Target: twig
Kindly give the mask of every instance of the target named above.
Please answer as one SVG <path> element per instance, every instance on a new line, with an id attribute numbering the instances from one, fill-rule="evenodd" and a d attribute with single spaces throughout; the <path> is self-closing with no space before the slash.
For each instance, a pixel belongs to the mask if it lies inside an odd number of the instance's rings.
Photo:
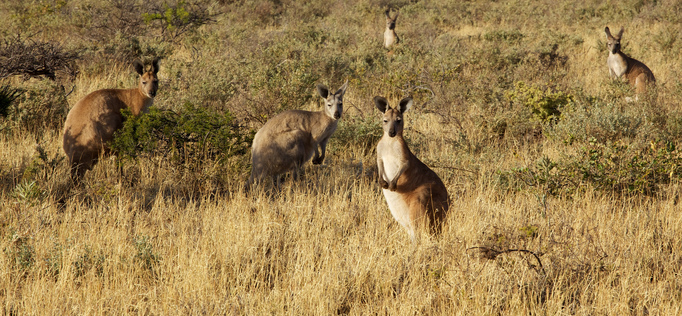
<path id="1" fill-rule="evenodd" d="M 515 252 L 520 252 L 530 254 L 534 256 L 538 263 L 542 275 L 545 275 L 545 271 L 541 261 L 538 255 L 534 252 L 529 250 L 523 249 L 508 249 L 499 251 L 488 247 L 476 246 L 478 247 L 471 247 L 466 249 L 466 251 L 478 249 L 484 251 L 486 259 L 496 259 L 496 257 L 502 254 L 510 253 Z"/>

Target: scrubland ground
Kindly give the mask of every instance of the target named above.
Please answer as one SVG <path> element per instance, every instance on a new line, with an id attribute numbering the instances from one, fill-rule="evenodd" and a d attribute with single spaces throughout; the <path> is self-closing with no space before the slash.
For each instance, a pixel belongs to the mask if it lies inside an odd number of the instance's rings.
<path id="1" fill-rule="evenodd" d="M 680 201 L 682 127 L 680 65 L 682 4 L 677 1 L 392 1 L 372 0 L 328 1 L 156 1 L 34 0 L 0 4 L 5 52 L 12 49 L 9 44 L 54 43 L 58 51 L 76 54 L 57 66 L 56 78 L 8 70 L 0 83 L 18 92 L 0 123 L 0 304 L 3 314 L 435 314 L 458 315 L 486 314 L 677 315 L 682 313 L 682 215 Z M 406 115 L 406 136 L 413 152 L 442 177 L 453 201 L 442 236 L 424 237 L 415 245 L 391 216 L 376 180 L 375 146 L 382 133 L 373 96 L 386 96 L 393 105 L 409 94 L 417 103 Z M 306 165 L 302 178 L 285 180 L 279 191 L 265 185 L 245 196 L 242 187 L 250 172 L 249 138 L 270 116 L 290 108 L 314 110 L 321 106 L 313 86 L 319 82 L 335 88 L 349 80 L 340 127 L 329 143 L 326 162 L 319 166 Z M 81 187 L 71 187 L 60 133 L 69 107 L 95 89 L 135 87 L 137 78 L 129 63 L 136 57 L 148 61 L 161 56 L 160 86 L 153 110 L 144 118 L 130 119 L 117 140 L 118 158 L 104 158 L 85 178 Z M 655 92 L 631 104 L 623 100 L 633 94 L 628 85 L 608 79 L 604 27 L 625 27 L 623 51 L 648 65 L 658 79 Z M 402 42 L 389 52 L 383 48 L 384 10 L 388 4 L 400 10 L 396 30 Z"/>

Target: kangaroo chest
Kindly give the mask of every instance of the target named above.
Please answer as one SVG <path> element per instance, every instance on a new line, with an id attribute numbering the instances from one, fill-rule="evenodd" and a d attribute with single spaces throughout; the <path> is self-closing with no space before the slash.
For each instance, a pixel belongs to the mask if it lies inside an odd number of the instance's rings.
<path id="1" fill-rule="evenodd" d="M 609 68 L 616 77 L 620 77 L 627 72 L 627 63 L 625 59 L 619 54 L 609 54 L 607 61 Z"/>
<path id="2" fill-rule="evenodd" d="M 387 47 L 392 45 L 396 43 L 397 39 L 397 37 L 394 32 L 393 30 L 387 29 L 386 29 L 384 34 L 385 40 L 385 46 Z"/>
<path id="3" fill-rule="evenodd" d="M 392 180 L 397 176 L 400 169 L 407 163 L 406 154 L 401 143 L 397 141 L 383 140 L 379 142 L 377 154 L 379 158 L 383 161 L 384 171 L 384 175 L 383 173 L 384 180 L 388 182 Z"/>

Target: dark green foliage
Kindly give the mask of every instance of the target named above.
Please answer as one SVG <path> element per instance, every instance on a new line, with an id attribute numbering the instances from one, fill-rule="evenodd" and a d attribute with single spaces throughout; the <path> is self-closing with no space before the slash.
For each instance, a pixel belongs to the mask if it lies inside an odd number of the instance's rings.
<path id="1" fill-rule="evenodd" d="M 150 240 L 148 236 L 139 236 L 134 239 L 134 245 L 136 249 L 136 253 L 133 259 L 140 264 L 142 269 L 146 270 L 153 275 L 155 271 L 155 269 L 159 263 L 160 258 L 158 254 L 154 252 L 153 247 Z"/>
<path id="2" fill-rule="evenodd" d="M 74 277 L 78 278 L 84 275 L 90 271 L 94 269 L 95 275 L 102 276 L 104 268 L 104 263 L 106 258 L 104 254 L 100 253 L 95 253 L 90 247 L 86 246 L 82 254 L 78 255 L 76 259 L 73 263 L 74 273 Z"/>
<path id="3" fill-rule="evenodd" d="M 13 269 L 18 269 L 22 271 L 27 271 L 32 267 L 35 261 L 35 251 L 33 245 L 29 242 L 31 238 L 19 236 L 14 232 L 10 237 L 9 245 L 3 249 Z"/>
<path id="4" fill-rule="evenodd" d="M 44 259 L 46 267 L 46 274 L 56 279 L 59 275 L 61 271 L 62 263 L 62 254 L 63 248 L 61 244 L 57 242 L 54 242 L 52 247 L 48 254 L 48 257 Z"/>
<path id="5" fill-rule="evenodd" d="M 488 41 L 502 41 L 515 42 L 520 40 L 524 38 L 524 35 L 518 30 L 508 30 L 510 31 L 502 30 L 492 31 L 484 34 L 483 38 Z"/>
<path id="6" fill-rule="evenodd" d="M 148 113 L 134 118 L 129 111 L 124 111 L 126 121 L 123 128 L 116 132 L 112 148 L 122 158 L 134 159 L 139 156 L 160 156 L 169 158 L 174 162 L 181 164 L 189 161 L 195 161 L 204 159 L 221 160 L 237 155 L 243 155 L 247 153 L 253 138 L 253 132 L 237 125 L 230 113 L 221 114 L 198 108 L 186 103 L 184 109 L 178 112 L 160 110 L 152 107 Z"/>
<path id="7" fill-rule="evenodd" d="M 69 110 L 67 99 L 67 94 L 63 86 L 55 81 L 47 80 L 37 81 L 36 84 L 17 95 L 9 109 L 6 122 L 1 122 L 5 127 L 9 127 L 15 130 L 23 130 L 40 135 L 44 135 L 46 130 L 59 130 L 63 125 Z"/>
<path id="8" fill-rule="evenodd" d="M 169 3 L 164 1 L 163 5 L 158 5 L 148 12 L 142 14 L 143 21 L 147 25 L 154 25 L 159 29 L 162 36 L 171 40 L 175 40 L 185 33 L 194 30 L 200 26 L 209 22 L 213 21 L 214 14 L 209 14 L 206 1 L 192 1 L 188 3 L 185 1 L 181 0 L 176 2 L 172 1 Z"/>
<path id="9" fill-rule="evenodd" d="M 8 85 L 4 85 L 0 87 L 0 117 L 6 117 L 8 114 L 9 108 L 16 99 L 20 95 L 20 91 L 11 87 Z"/>
<path id="10" fill-rule="evenodd" d="M 626 145 L 620 142 L 601 144 L 593 140 L 575 154 L 555 162 L 546 157 L 539 160 L 536 165 L 499 173 L 501 182 L 508 188 L 520 188 L 533 187 L 551 195 L 558 195 L 564 193 L 570 194 L 578 190 L 584 189 L 586 185 L 597 190 L 628 194 L 627 193 L 653 195 L 660 186 L 682 178 L 682 171 L 679 167 L 682 163 L 682 152 L 672 143 L 662 143 L 652 142 L 647 146 Z"/>
<path id="11" fill-rule="evenodd" d="M 344 147 L 350 146 L 363 148 L 367 155 L 376 145 L 383 134 L 383 130 L 378 116 L 368 116 L 366 117 L 352 117 L 341 120 L 336 131 L 331 139 L 332 144 L 339 144 Z"/>
<path id="12" fill-rule="evenodd" d="M 561 114 L 560 109 L 573 101 L 573 96 L 562 91 L 554 91 L 549 87 L 542 89 L 535 86 L 528 86 L 523 80 L 515 83 L 514 89 L 506 92 L 506 97 L 511 103 L 520 105 L 530 110 L 535 118 L 543 122 L 554 121 L 558 120 Z"/>

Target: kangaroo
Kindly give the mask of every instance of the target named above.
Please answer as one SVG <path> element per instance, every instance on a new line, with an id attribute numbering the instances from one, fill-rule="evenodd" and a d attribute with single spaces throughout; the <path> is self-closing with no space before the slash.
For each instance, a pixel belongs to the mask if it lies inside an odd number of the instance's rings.
<path id="1" fill-rule="evenodd" d="M 398 108 L 392 109 L 385 98 L 378 96 L 374 98 L 375 106 L 383 113 L 383 135 L 377 146 L 378 180 L 392 215 L 407 231 L 412 240 L 415 241 L 415 233 L 427 222 L 431 232 L 438 234 L 449 209 L 449 199 L 447 190 L 438 175 L 416 157 L 409 149 L 403 137 L 403 114 L 413 105 L 413 101 L 410 97 L 402 99 Z"/>
<path id="2" fill-rule="evenodd" d="M 127 108 L 136 116 L 147 111 L 157 93 L 158 85 L 157 74 L 159 70 L 158 59 L 152 62 L 149 72 L 144 70 L 144 65 L 138 60 L 133 62 L 134 68 L 139 75 L 139 83 L 137 88 L 127 89 L 105 89 L 92 92 L 76 103 L 68 113 L 65 123 L 63 135 L 63 147 L 71 166 L 71 177 L 77 184 L 82 176 L 96 164 L 100 156 L 109 153 L 108 143 L 112 140 L 115 132 L 123 126 L 124 118 L 120 110 Z"/>
<path id="3" fill-rule="evenodd" d="M 606 27 L 605 31 L 607 38 L 607 46 L 609 51 L 609 55 L 607 61 L 609 69 L 610 75 L 613 79 L 621 78 L 625 81 L 628 81 L 630 85 L 634 87 L 637 95 L 645 93 L 649 84 L 654 85 L 656 80 L 651 70 L 643 63 L 633 58 L 629 57 L 621 51 L 621 40 L 624 30 L 622 27 L 616 36 L 612 35 L 608 27 Z"/>
<path id="4" fill-rule="evenodd" d="M 399 38 L 396 33 L 395 30 L 396 21 L 399 14 L 397 11 L 396 14 L 392 19 L 390 13 L 390 9 L 385 10 L 386 20 L 386 29 L 384 33 L 384 45 L 387 49 L 394 45 L 399 43 Z"/>
<path id="5" fill-rule="evenodd" d="M 273 177 L 279 187 L 279 180 L 278 175 L 293 169 L 293 177 L 297 178 L 299 168 L 313 156 L 312 164 L 320 164 L 324 161 L 327 142 L 336 129 L 343 110 L 343 98 L 348 85 L 348 80 L 337 92 L 332 94 L 326 86 L 322 84 L 317 85 L 317 92 L 324 100 L 324 109 L 316 112 L 297 110 L 290 110 L 279 114 L 267 121 L 261 129 L 256 133 L 252 146 L 252 172 L 246 186 L 247 190 L 253 182 L 258 181 L 264 176 L 268 175 Z"/>

